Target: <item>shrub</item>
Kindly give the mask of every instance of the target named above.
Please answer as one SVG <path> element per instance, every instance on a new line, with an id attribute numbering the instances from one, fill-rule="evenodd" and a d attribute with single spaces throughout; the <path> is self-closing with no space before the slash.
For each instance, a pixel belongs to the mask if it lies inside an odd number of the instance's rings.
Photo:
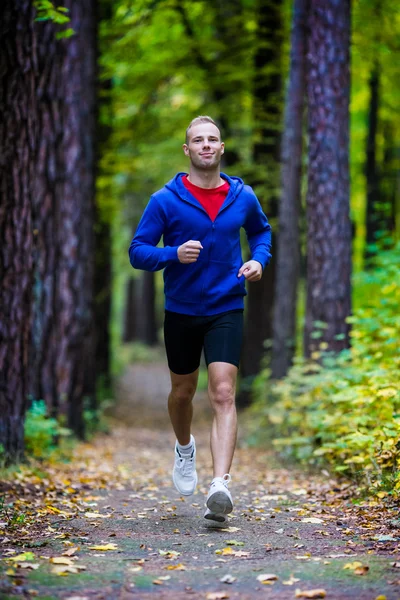
<path id="1" fill-rule="evenodd" d="M 34 400 L 26 414 L 24 434 L 26 453 L 35 458 L 47 458 L 51 452 L 55 450 L 57 443 L 56 443 L 60 436 L 69 436 L 71 433 L 69 429 L 60 426 L 57 420 L 48 416 L 46 404 L 43 400 Z"/>
<path id="2" fill-rule="evenodd" d="M 297 359 L 286 378 L 278 382 L 270 382 L 268 370 L 263 371 L 257 379 L 254 387 L 256 399 L 253 409 L 256 415 L 262 415 L 261 435 L 267 430 L 282 453 L 310 463 L 328 462 L 338 471 L 353 477 L 374 488 L 400 490 L 400 386 L 399 382 L 400 360 L 399 346 L 400 334 L 400 243 L 395 248 L 383 252 L 375 258 L 373 269 L 354 276 L 355 313 L 349 320 L 352 325 L 351 348 L 335 356 L 325 351 L 321 343 L 321 351 L 313 356 L 313 362 Z"/>

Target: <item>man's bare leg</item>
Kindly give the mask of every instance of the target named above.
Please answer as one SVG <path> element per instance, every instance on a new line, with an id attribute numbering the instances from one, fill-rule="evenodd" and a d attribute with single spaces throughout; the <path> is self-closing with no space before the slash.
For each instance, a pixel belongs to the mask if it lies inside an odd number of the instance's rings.
<path id="1" fill-rule="evenodd" d="M 212 362 L 208 368 L 208 390 L 210 402 L 214 413 L 214 418 L 211 433 L 211 450 L 213 462 L 213 477 L 223 477 L 225 473 L 229 473 L 235 449 L 237 436 L 237 416 L 235 402 L 236 380 L 238 371 L 237 367 L 231 364 L 222 362 Z"/>
<path id="2" fill-rule="evenodd" d="M 180 445 L 184 446 L 190 443 L 191 424 L 193 413 L 193 408 L 192 401 L 196 390 L 199 371 L 198 369 L 192 373 L 185 375 L 179 375 L 170 371 L 171 383 L 171 391 L 168 398 L 168 409 L 171 422 L 177 439 Z"/>

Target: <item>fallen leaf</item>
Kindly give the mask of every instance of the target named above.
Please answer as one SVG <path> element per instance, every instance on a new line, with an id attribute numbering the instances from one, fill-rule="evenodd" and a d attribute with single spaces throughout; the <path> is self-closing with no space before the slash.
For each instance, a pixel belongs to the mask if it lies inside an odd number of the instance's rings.
<path id="1" fill-rule="evenodd" d="M 206 600 L 222 600 L 227 599 L 231 596 L 225 592 L 208 592 L 206 596 Z"/>
<path id="2" fill-rule="evenodd" d="M 244 546 L 244 542 L 239 541 L 235 540 L 225 540 L 225 542 L 227 545 L 234 546 Z"/>
<path id="3" fill-rule="evenodd" d="M 283 586 L 284 585 L 288 585 L 291 586 L 295 583 L 299 582 L 301 580 L 298 578 L 296 578 L 292 575 L 290 575 L 289 579 L 285 581 L 282 581 Z"/>
<path id="4" fill-rule="evenodd" d="M 187 569 L 186 568 L 182 563 L 180 563 L 173 565 L 169 565 L 165 567 L 164 568 L 164 569 L 169 570 L 178 570 L 182 571 Z"/>
<path id="5" fill-rule="evenodd" d="M 40 565 L 39 563 L 23 562 L 17 566 L 21 567 L 20 568 L 30 569 L 34 570 L 38 569 Z"/>
<path id="6" fill-rule="evenodd" d="M 66 575 L 70 573 L 75 574 L 79 573 L 80 570 L 84 570 L 87 568 L 86 567 L 82 565 L 78 565 L 74 564 L 76 565 L 58 565 L 54 566 L 51 570 L 52 573 L 62 576 L 62 575 Z"/>
<path id="7" fill-rule="evenodd" d="M 215 554 L 220 555 L 232 555 L 236 552 L 230 547 L 226 547 L 226 548 L 216 550 L 215 553 Z"/>
<path id="8" fill-rule="evenodd" d="M 301 522 L 307 523 L 318 524 L 323 523 L 323 520 L 319 518 L 314 517 L 311 517 L 307 518 L 301 519 Z"/>
<path id="9" fill-rule="evenodd" d="M 400 568 L 400 562 L 395 562 L 391 563 L 391 566 L 395 568 Z"/>
<path id="10" fill-rule="evenodd" d="M 354 569 L 353 573 L 356 575 L 366 575 L 369 570 L 369 566 L 363 565 L 360 566 L 355 569 Z"/>
<path id="11" fill-rule="evenodd" d="M 230 526 L 226 528 L 221 528 L 220 531 L 233 533 L 241 530 L 241 529 L 237 527 Z"/>
<path id="12" fill-rule="evenodd" d="M 107 518 L 111 517 L 111 514 L 102 514 L 95 512 L 88 512 L 84 513 L 84 516 L 91 519 L 100 519 Z"/>
<path id="13" fill-rule="evenodd" d="M 172 551 L 168 550 L 169 551 L 159 550 L 159 554 L 164 557 L 168 559 L 173 559 L 177 558 L 180 554 L 180 553 L 176 551 Z"/>
<path id="14" fill-rule="evenodd" d="M 50 558 L 50 562 L 54 564 L 65 565 L 73 565 L 74 563 L 72 560 L 72 559 L 66 557 L 60 556 L 62 557 L 54 557 Z"/>
<path id="15" fill-rule="evenodd" d="M 35 557 L 34 553 L 30 552 L 27 552 L 23 553 L 13 557 L 7 558 L 8 561 L 20 562 L 27 561 L 31 561 L 35 559 Z"/>
<path id="16" fill-rule="evenodd" d="M 163 585 L 163 581 L 159 579 L 156 579 L 152 581 L 153 584 L 158 585 Z"/>
<path id="17" fill-rule="evenodd" d="M 325 598 L 326 596 L 326 591 L 323 589 L 315 589 L 313 590 L 308 590 L 306 591 L 296 590 L 295 598 L 317 599 L 320 598 Z"/>
<path id="18" fill-rule="evenodd" d="M 89 546 L 89 549 L 93 550 L 104 551 L 115 550 L 118 548 L 116 544 L 112 543 L 108 543 L 110 544 L 102 545 Z"/>
<path id="19" fill-rule="evenodd" d="M 144 568 L 138 565 L 136 566 L 134 566 L 129 569 L 130 572 L 138 572 L 142 570 Z"/>
<path id="20" fill-rule="evenodd" d="M 220 582 L 230 584 L 234 583 L 237 579 L 238 578 L 231 576 L 233 575 L 227 574 L 221 578 L 220 581 Z"/>
<path id="21" fill-rule="evenodd" d="M 261 574 L 257 576 L 257 581 L 258 581 L 263 584 L 270 584 L 277 580 L 278 580 L 278 576 L 274 574 Z"/>
<path id="22" fill-rule="evenodd" d="M 79 549 L 79 547 L 73 547 L 62 553 L 63 556 L 73 556 Z"/>
<path id="23" fill-rule="evenodd" d="M 158 579 L 162 581 L 166 581 L 170 579 L 172 577 L 168 575 L 164 575 L 166 576 L 160 576 Z"/>

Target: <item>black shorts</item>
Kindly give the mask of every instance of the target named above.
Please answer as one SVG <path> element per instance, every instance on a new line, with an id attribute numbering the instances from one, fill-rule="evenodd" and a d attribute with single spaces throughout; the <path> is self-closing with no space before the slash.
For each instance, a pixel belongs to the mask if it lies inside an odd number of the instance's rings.
<path id="1" fill-rule="evenodd" d="M 193 372 L 200 366 L 201 353 L 203 348 L 207 366 L 213 362 L 224 362 L 239 366 L 243 334 L 243 310 L 239 309 L 211 316 L 194 316 L 181 314 L 165 310 L 164 336 L 169 368 L 174 374 L 188 374 Z"/>

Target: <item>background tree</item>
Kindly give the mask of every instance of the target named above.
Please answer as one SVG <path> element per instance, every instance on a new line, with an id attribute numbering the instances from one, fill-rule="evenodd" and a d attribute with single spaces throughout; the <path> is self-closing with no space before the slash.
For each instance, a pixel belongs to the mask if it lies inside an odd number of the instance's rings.
<path id="1" fill-rule="evenodd" d="M 308 230 L 307 241 L 307 299 L 304 344 L 306 356 L 319 349 L 322 341 L 329 350 L 337 351 L 349 346 L 349 326 L 346 320 L 351 310 L 351 231 L 349 215 L 349 107 L 350 89 L 349 57 L 350 35 L 350 4 L 348 0 L 339 3 L 334 0 L 310 0 L 309 37 L 307 76 L 308 112 L 308 133 L 309 137 L 307 211 Z"/>
<path id="2" fill-rule="evenodd" d="M 37 101 L 35 93 L 35 81 L 37 65 L 34 31 L 34 11 L 30 0 L 5 0 L 0 11 L 0 111 L 0 157 L 1 179 L 0 228 L 0 433 L 0 442 L 6 462 L 19 459 L 22 455 L 24 447 L 24 417 L 26 408 L 28 387 L 28 355 L 31 329 L 33 266 L 33 245 L 32 202 L 35 173 L 35 157 L 37 149 Z"/>
<path id="3" fill-rule="evenodd" d="M 249 183 L 253 186 L 263 208 L 273 226 L 276 222 L 279 190 L 279 164 L 282 106 L 282 56 L 284 31 L 283 22 L 283 5 L 281 0 L 260 0 L 257 4 L 257 49 L 254 56 L 253 105 L 253 167 L 249 174 Z M 276 236 L 273 232 L 274 259 L 265 271 L 261 280 L 248 286 L 247 308 L 245 321 L 244 344 L 241 365 L 241 372 L 244 382 L 239 398 L 239 405 L 244 406 L 250 403 L 249 383 L 259 371 L 266 352 L 265 342 L 272 339 L 273 293 L 275 282 L 276 248 Z"/>
<path id="4" fill-rule="evenodd" d="M 299 221 L 301 206 L 301 174 L 302 158 L 303 118 L 305 94 L 305 70 L 307 35 L 307 18 L 308 0 L 294 0 L 291 42 L 289 79 L 286 95 L 284 127 L 282 141 L 281 168 L 281 197 L 279 207 L 276 282 L 274 294 L 273 341 L 271 366 L 272 378 L 280 378 L 285 376 L 292 362 L 295 349 L 296 333 L 296 314 L 298 291 L 298 283 L 300 275 L 300 236 Z"/>

